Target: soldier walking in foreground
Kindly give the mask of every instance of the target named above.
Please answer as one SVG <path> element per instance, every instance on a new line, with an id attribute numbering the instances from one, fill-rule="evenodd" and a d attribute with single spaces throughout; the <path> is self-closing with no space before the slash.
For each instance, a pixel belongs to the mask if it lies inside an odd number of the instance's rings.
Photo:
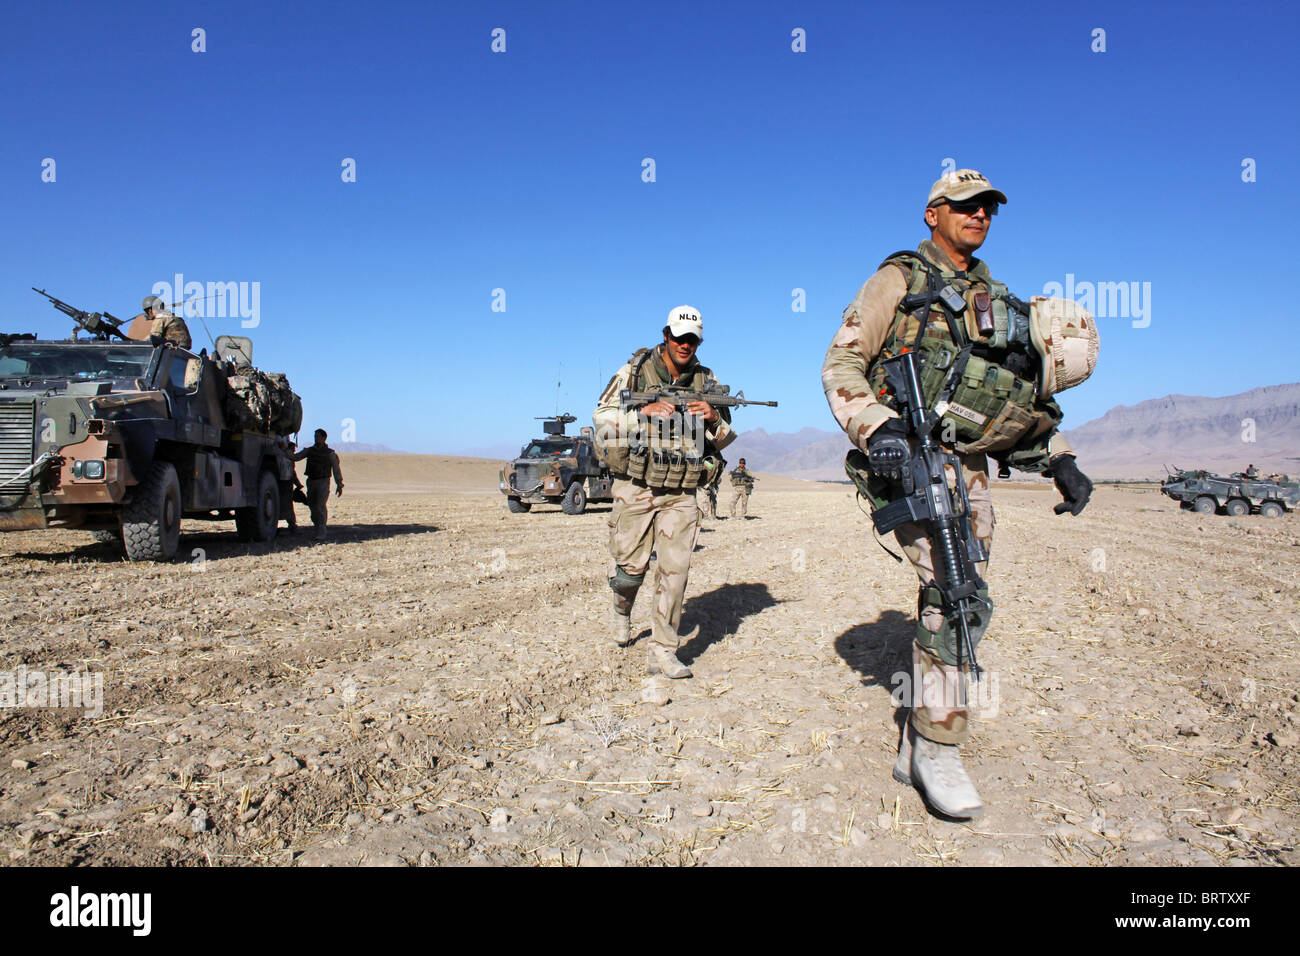
<path id="1" fill-rule="evenodd" d="M 901 419 L 894 370 L 910 366 L 909 350 L 920 360 L 919 389 L 926 431 L 943 452 L 956 455 L 964 473 L 966 512 L 956 515 L 965 531 L 953 549 L 955 526 L 928 519 L 890 525 L 920 580 L 911 690 L 911 713 L 894 770 L 895 779 L 917 786 L 934 809 L 955 818 L 971 818 L 983 812 L 982 803 L 960 760 L 959 748 L 968 738 L 965 678 L 993 610 L 983 581 L 994 525 L 986 455 L 1020 470 L 1052 475 L 1065 501 L 1054 510 L 1079 515 L 1093 490 L 1059 429 L 1063 415 L 1051 396 L 1088 378 L 1096 363 L 1098 341 L 1094 319 L 1074 301 L 1036 297 L 1027 306 L 991 277 L 987 265 L 975 256 L 1005 195 L 974 170 L 957 170 L 933 184 L 923 216 L 932 236 L 914 252 L 899 252 L 887 258 L 846 309 L 825 360 L 821 378 L 831 411 L 854 445 L 845 467 L 872 503 L 874 513 L 912 493 L 901 483 L 904 472 L 913 477 L 919 440 L 913 421 Z M 950 587 L 944 567 L 963 570 L 967 561 L 979 572 Z M 954 468 L 944 465 L 950 500 L 962 501 L 953 488 Z M 946 545 L 937 571 L 934 540 Z"/>
<path id="2" fill-rule="evenodd" d="M 170 312 L 161 298 L 155 295 L 148 295 L 142 301 L 144 316 L 152 323 L 150 334 L 160 336 L 166 341 L 185 349 L 190 349 L 192 342 L 188 326 L 182 318 Z"/>
<path id="3" fill-rule="evenodd" d="M 336 496 L 341 496 L 344 487 L 337 454 L 326 444 L 327 434 L 322 428 L 314 431 L 314 444 L 292 456 L 293 462 L 306 458 L 307 495 L 316 541 L 325 539 L 328 514 L 327 508 L 330 488 L 330 477 L 332 473 L 336 486 Z"/>
<path id="4" fill-rule="evenodd" d="M 630 613 L 654 552 L 657 558 L 648 671 L 679 679 L 692 674 L 676 655 L 685 589 L 700 522 L 697 488 L 708 485 L 723 466 L 718 451 L 734 440 L 728 409 L 692 400 L 680 414 L 670 402 L 660 400 L 637 408 L 623 408 L 622 391 L 641 392 L 658 385 L 688 386 L 693 393 L 718 387 L 711 371 L 697 362 L 695 353 L 702 340 L 702 320 L 697 310 L 684 306 L 671 310 L 661 344 L 638 350 L 607 384 L 594 413 L 597 452 L 615 476 L 610 527 L 610 586 L 613 591 L 612 637 L 620 647 L 631 643 Z"/>
<path id="5" fill-rule="evenodd" d="M 747 517 L 747 502 L 753 490 L 755 478 L 746 468 L 746 460 L 742 457 L 738 463 L 738 467 L 731 472 L 730 478 L 733 488 L 733 497 L 731 503 L 731 516 L 735 518 L 738 505 L 741 517 Z"/>

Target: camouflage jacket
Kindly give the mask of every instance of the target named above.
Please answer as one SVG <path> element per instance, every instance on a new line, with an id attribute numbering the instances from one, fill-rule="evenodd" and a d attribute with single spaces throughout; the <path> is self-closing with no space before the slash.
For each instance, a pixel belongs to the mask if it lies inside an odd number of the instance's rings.
<path id="1" fill-rule="evenodd" d="M 743 490 L 746 494 L 752 493 L 755 479 L 753 475 L 746 469 L 738 467 L 732 471 L 730 477 L 732 485 Z"/>
<path id="2" fill-rule="evenodd" d="M 623 412 L 620 406 L 620 392 L 625 389 L 641 391 L 656 385 L 669 384 L 691 386 L 697 390 L 709 385 L 717 385 L 712 371 L 695 360 L 674 379 L 662 359 L 662 346 L 655 346 L 650 349 L 638 350 L 624 366 L 613 376 L 600 397 L 592 418 L 598 443 L 607 442 L 615 436 L 627 436 L 636 433 L 639 422 L 639 410 L 633 409 Z M 705 435 L 709 451 L 721 451 L 737 437 L 730 425 L 730 408 L 716 408 L 719 418 L 705 427 Z M 639 370 L 633 382 L 634 367 Z"/>
<path id="3" fill-rule="evenodd" d="M 893 336 L 897 326 L 910 318 L 899 307 L 908 290 L 908 274 L 893 262 L 886 262 L 861 288 L 854 299 L 844 310 L 841 323 L 826 354 L 822 371 L 823 388 L 832 413 L 855 446 L 865 452 L 869 436 L 888 419 L 898 417 L 894 410 L 882 402 L 869 381 L 872 366 Z M 1015 467 L 1030 471 L 1041 471 L 1052 457 L 1073 452 L 1065 438 L 1053 428 L 1048 432 L 1034 436 L 1008 456 Z M 918 252 L 945 272 L 956 271 L 956 267 L 941 249 L 929 240 L 920 243 Z M 983 260 L 974 259 L 966 273 L 972 282 L 986 284 L 992 280 Z"/>
<path id="4" fill-rule="evenodd" d="M 163 337 L 165 341 L 170 342 L 184 349 L 190 349 L 192 344 L 191 336 L 186 323 L 182 318 L 168 311 L 155 313 L 150 334 Z"/>

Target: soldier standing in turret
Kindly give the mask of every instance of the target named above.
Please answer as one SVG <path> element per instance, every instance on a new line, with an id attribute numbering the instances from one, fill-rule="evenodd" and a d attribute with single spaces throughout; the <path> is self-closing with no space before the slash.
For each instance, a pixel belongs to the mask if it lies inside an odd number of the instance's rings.
<path id="1" fill-rule="evenodd" d="M 336 486 L 336 496 L 341 496 L 344 486 L 337 454 L 326 444 L 327 434 L 323 428 L 314 431 L 314 444 L 292 456 L 292 461 L 306 459 L 307 496 L 316 540 L 322 540 L 326 537 L 327 509 L 330 486 L 330 477 L 332 473 Z"/>
<path id="2" fill-rule="evenodd" d="M 155 295 L 147 295 L 142 302 L 144 316 L 153 323 L 149 334 L 157 336 L 184 349 L 190 349 L 192 342 L 188 326 L 182 318 L 170 312 L 161 298 Z"/>

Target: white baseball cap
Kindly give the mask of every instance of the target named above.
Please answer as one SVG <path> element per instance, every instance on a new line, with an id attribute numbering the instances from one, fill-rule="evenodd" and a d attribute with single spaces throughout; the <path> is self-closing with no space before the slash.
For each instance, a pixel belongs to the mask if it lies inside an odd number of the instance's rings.
<path id="1" fill-rule="evenodd" d="M 671 335 L 680 337 L 689 334 L 696 335 L 702 342 L 703 338 L 703 330 L 702 319 L 698 310 L 688 305 L 681 305 L 670 310 L 667 321 L 667 325 Z"/>

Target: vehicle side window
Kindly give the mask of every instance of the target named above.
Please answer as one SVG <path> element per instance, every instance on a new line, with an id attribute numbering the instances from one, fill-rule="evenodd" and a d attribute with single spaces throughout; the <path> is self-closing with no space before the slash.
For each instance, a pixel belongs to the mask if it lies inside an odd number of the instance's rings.
<path id="1" fill-rule="evenodd" d="M 196 358 L 178 354 L 172 356 L 169 374 L 169 384 L 175 392 L 190 393 L 197 387 L 200 370 L 200 361 Z"/>

